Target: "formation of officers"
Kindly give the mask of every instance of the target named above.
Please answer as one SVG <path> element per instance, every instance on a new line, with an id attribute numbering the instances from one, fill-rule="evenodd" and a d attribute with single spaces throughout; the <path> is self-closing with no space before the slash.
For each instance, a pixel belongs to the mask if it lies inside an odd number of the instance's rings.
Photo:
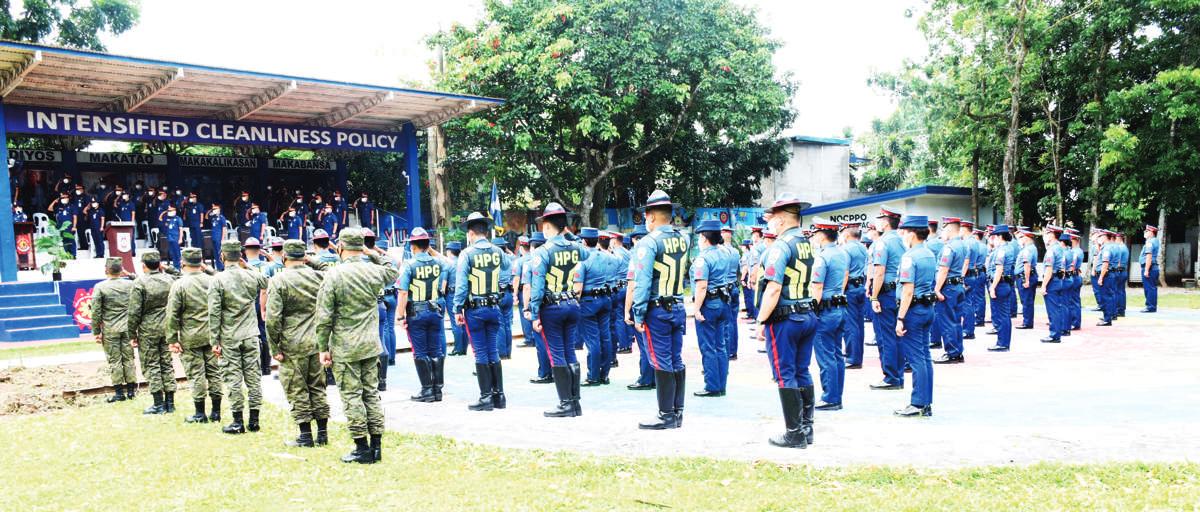
<path id="1" fill-rule="evenodd" d="M 138 350 L 153 402 L 146 414 L 173 413 L 175 384 L 170 353 L 179 354 L 187 373 L 196 412 L 187 423 L 220 422 L 222 397 L 228 395 L 233 419 L 222 430 L 230 435 L 259 430 L 262 356 L 275 359 L 299 434 L 290 446 L 309 447 L 328 443 L 325 385 L 337 382 L 355 449 L 341 460 L 368 464 L 382 459 L 383 414 L 378 397 L 395 356 L 394 324 L 398 321 L 409 335 L 420 390 L 410 399 L 428 404 L 442 401 L 447 343 L 443 321 L 452 318 L 453 356 L 473 352 L 479 398 L 467 406 L 472 411 L 503 409 L 507 404 L 502 363 L 512 352 L 511 312 L 516 305 L 527 344 L 535 345 L 540 367 L 532 383 L 553 383 L 558 398 L 545 417 L 581 416 L 581 387 L 607 385 L 618 354 L 640 350 L 638 379 L 628 389 L 656 391 L 657 413 L 638 427 L 659 431 L 683 426 L 686 373 L 682 352 L 686 321 L 684 293 L 690 287 L 704 383 L 697 397 L 724 397 L 730 360 L 738 358 L 738 313 L 742 299 L 767 358 L 783 413 L 785 432 L 768 440 L 775 446 L 803 448 L 813 443 L 814 410 L 842 410 L 845 370 L 862 368 L 865 322 L 871 321 L 884 377 L 872 390 L 903 390 L 905 370 L 913 372 L 910 402 L 894 414 L 915 418 L 932 414 L 933 364 L 965 363 L 964 340 L 974 338 L 990 301 L 995 351 L 1009 351 L 1017 298 L 1023 307 L 1019 328 L 1033 328 L 1033 293 L 1044 296 L 1050 329 L 1043 342 L 1054 343 L 1081 327 L 1079 296 L 1084 268 L 1079 236 L 1073 229 L 1046 226 L 1040 235 L 1026 228 L 998 225 L 982 230 L 959 218 L 906 215 L 884 206 L 872 226 L 815 219 L 802 229 L 801 200 L 784 193 L 764 213 L 768 229 L 755 229 L 741 252 L 732 244 L 732 231 L 714 220 L 699 223 L 696 257 L 691 258 L 691 238 L 672 225 L 673 204 L 667 194 L 655 190 L 644 207 L 646 223 L 628 236 L 584 227 L 576 234 L 567 228 L 568 210 L 552 202 L 535 221 L 541 230 L 518 240 L 517 254 L 509 253 L 505 239 L 488 239 L 492 219 L 474 212 L 465 220 L 466 246 L 452 241 L 441 255 L 421 227 L 409 233 L 411 256 L 397 264 L 369 229 L 343 228 L 336 244 L 309 244 L 298 238 L 271 240 L 271 258 L 263 258 L 257 239 L 220 243 L 221 272 L 207 267 L 198 248 L 182 249 L 180 271 L 162 261 L 157 250 L 142 254 L 142 275 L 131 280 L 114 257 L 105 262 L 108 278 L 93 289 L 93 330 L 106 351 L 116 392 L 110 401 L 130 400 L 136 393 L 133 350 Z M 1094 238 L 1096 259 L 1091 275 L 1105 326 L 1121 315 L 1129 257 L 1115 232 L 1101 231 Z M 809 366 L 815 353 L 822 394 L 818 401 Z M 1046 249 L 1041 258 L 1033 241 L 1041 235 Z M 575 354 L 586 347 L 586 372 Z M 945 349 L 937 359 L 931 358 L 931 348 Z M 1144 265 L 1148 278 L 1158 266 Z"/>
<path id="2" fill-rule="evenodd" d="M 128 189 L 121 183 L 110 189 L 107 183 L 99 182 L 90 191 L 67 174 L 54 187 L 55 199 L 45 209 L 57 227 L 66 222 L 75 239 L 64 241 L 65 249 L 76 256 L 78 248 L 87 248 L 92 245 L 97 257 L 105 257 L 104 229 L 111 221 L 132 222 L 139 226 L 143 220 L 148 231 L 138 233 L 139 238 L 155 240 L 160 251 L 173 266 L 180 268 L 182 247 L 205 248 L 206 241 L 211 245 L 216 266 L 222 264 L 215 254 L 225 238 L 267 240 L 268 227 L 287 238 L 309 241 L 309 228 L 322 230 L 335 240 L 341 229 L 349 225 L 350 214 L 354 213 L 361 227 L 377 229 L 379 212 L 365 191 L 349 202 L 340 191 L 334 191 L 327 201 L 320 192 L 308 196 L 297 188 L 292 195 L 273 193 L 261 204 L 245 189 L 224 208 L 218 200 L 207 204 L 193 191 L 185 192 L 183 188 L 154 187 L 138 182 Z M 29 221 L 29 215 L 18 201 L 14 206 L 14 222 Z M 228 228 L 235 230 L 238 236 L 226 232 Z"/>

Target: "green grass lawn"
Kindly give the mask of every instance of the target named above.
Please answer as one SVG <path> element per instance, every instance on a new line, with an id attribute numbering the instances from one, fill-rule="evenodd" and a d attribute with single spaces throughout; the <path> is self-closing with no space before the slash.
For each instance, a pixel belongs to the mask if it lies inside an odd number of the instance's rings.
<path id="1" fill-rule="evenodd" d="M 829 469 L 691 458 L 619 458 L 485 447 L 437 437 L 388 433 L 383 464 L 364 466 L 343 464 L 337 459 L 351 447 L 342 425 L 334 425 L 332 446 L 314 449 L 283 448 L 285 419 L 280 408 L 264 410 L 265 432 L 237 436 L 222 435 L 215 425 L 184 425 L 184 404 L 174 416 L 143 417 L 139 412 L 147 403 L 143 397 L 136 404 L 98 405 L 40 415 L 0 418 L 0 470 L 5 476 L 2 508 L 10 510 L 119 510 L 135 508 L 142 510 L 463 510 L 788 510 L 849 509 L 853 510 L 1182 509 L 1200 504 L 1200 465 L 1123 463 L 1074 466 L 1059 464 L 950 470 L 867 467 Z"/>
<path id="2" fill-rule="evenodd" d="M 91 351 L 102 352 L 101 346 L 93 341 L 74 341 L 50 344 L 14 347 L 6 347 L 0 342 L 0 360 L 9 360 L 13 359 L 65 354 Z"/>

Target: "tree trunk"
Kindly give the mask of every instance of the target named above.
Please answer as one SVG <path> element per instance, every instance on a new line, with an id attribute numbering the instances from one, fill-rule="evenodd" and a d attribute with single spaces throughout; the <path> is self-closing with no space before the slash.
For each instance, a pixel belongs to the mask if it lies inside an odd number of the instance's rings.
<path id="1" fill-rule="evenodd" d="M 1157 263 L 1160 270 L 1158 279 L 1160 287 L 1166 287 L 1166 278 L 1165 255 L 1167 248 L 1168 241 L 1167 230 L 1167 212 L 1165 206 L 1160 206 L 1158 220 L 1158 235 L 1160 239 L 1160 247 L 1158 253 L 1152 256 Z"/>
<path id="2" fill-rule="evenodd" d="M 1015 181 L 1018 145 L 1018 134 L 1020 127 L 1021 84 L 1024 61 L 1028 50 L 1024 35 L 1024 21 L 1026 13 L 1026 4 L 1025 0 L 1019 0 L 1018 5 L 1018 14 L 1017 23 L 1014 29 L 1013 42 L 1016 48 L 1016 54 L 1013 72 L 1010 78 L 1010 119 L 1002 168 L 1005 204 L 1005 222 L 1012 225 L 1015 221 Z"/>
<path id="3" fill-rule="evenodd" d="M 1099 221 L 1100 209 L 1100 195 L 1099 191 L 1101 174 L 1100 163 L 1100 146 L 1103 139 L 1104 119 L 1103 95 L 1101 93 L 1102 82 L 1110 49 L 1112 43 L 1107 40 L 1103 40 L 1098 52 L 1094 76 L 1092 102 L 1098 105 L 1097 113 L 1098 117 L 1095 124 L 1096 132 L 1096 155 L 1094 160 L 1091 187 L 1091 200 L 1089 224 L 1093 225 Z"/>
<path id="4" fill-rule="evenodd" d="M 448 227 L 450 216 L 450 201 L 448 195 L 448 177 L 444 164 L 446 156 L 445 138 L 444 131 L 436 124 L 426 129 L 428 143 L 427 156 L 432 223 L 433 227 Z"/>
<path id="5" fill-rule="evenodd" d="M 972 187 L 972 210 L 973 216 L 972 221 L 977 227 L 979 224 L 979 189 L 980 185 L 979 180 L 979 169 L 981 154 L 980 146 L 976 146 L 973 151 L 971 163 Z"/>

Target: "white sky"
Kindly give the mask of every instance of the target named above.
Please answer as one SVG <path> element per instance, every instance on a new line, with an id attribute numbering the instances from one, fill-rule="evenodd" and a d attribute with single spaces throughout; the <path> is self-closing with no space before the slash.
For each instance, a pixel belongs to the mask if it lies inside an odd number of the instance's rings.
<path id="1" fill-rule="evenodd" d="M 383 85 L 428 81 L 432 53 L 422 42 L 426 35 L 455 22 L 470 23 L 482 16 L 482 0 L 391 1 L 345 0 L 214 0 L 183 2 L 172 0 L 142 0 L 141 22 L 131 31 L 106 41 L 109 51 L 123 55 Z M 759 18 L 785 46 L 775 56 L 778 69 L 792 71 L 801 85 L 793 102 L 799 114 L 789 134 L 840 136 L 843 127 L 851 126 L 857 135 L 868 131 L 871 119 L 888 115 L 894 106 L 890 99 L 866 86 L 871 71 L 896 69 L 905 58 L 920 58 L 925 48 L 915 25 L 915 19 L 905 18 L 904 11 L 919 0 L 733 0 L 759 9 Z"/>

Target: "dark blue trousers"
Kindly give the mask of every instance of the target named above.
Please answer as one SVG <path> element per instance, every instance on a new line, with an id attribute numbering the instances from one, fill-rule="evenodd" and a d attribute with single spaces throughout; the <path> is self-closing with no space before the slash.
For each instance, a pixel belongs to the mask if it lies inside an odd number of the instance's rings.
<path id="1" fill-rule="evenodd" d="M 412 316 L 407 317 L 407 333 L 415 358 L 433 358 L 445 356 L 444 347 L 442 343 L 443 337 L 439 335 L 443 328 L 443 315 L 433 311 L 425 311 Z"/>
<path id="2" fill-rule="evenodd" d="M 1157 311 L 1158 286 L 1159 268 L 1156 264 L 1151 266 L 1147 272 L 1143 276 L 1142 283 L 1145 300 L 1145 308 L 1152 312 Z"/>
<path id="3" fill-rule="evenodd" d="M 825 309 L 816 318 L 817 325 L 814 338 L 814 350 L 820 371 L 821 391 L 821 401 L 832 404 L 842 403 L 842 397 L 845 374 L 845 362 L 841 348 L 841 341 L 845 333 L 845 327 L 849 322 L 847 316 L 848 312 L 846 306 L 838 306 Z"/>
<path id="4" fill-rule="evenodd" d="M 899 341 L 905 358 L 913 369 L 913 388 L 909 404 L 919 407 L 930 405 L 932 400 L 933 374 L 933 368 L 928 344 L 923 342 L 926 338 L 923 334 L 933 322 L 934 312 L 934 307 L 913 303 L 906 313 L 904 325 L 906 330 L 905 334 Z"/>
<path id="5" fill-rule="evenodd" d="M 574 347 L 578 341 L 578 335 L 577 325 L 580 319 L 580 307 L 578 303 L 570 301 L 542 307 L 539 317 L 542 329 L 540 336 L 549 356 L 551 367 L 561 367 L 577 363 Z"/>
<path id="6" fill-rule="evenodd" d="M 530 346 L 537 345 L 534 342 L 534 334 L 532 328 L 532 322 L 525 318 L 524 311 L 526 304 L 522 294 L 519 298 L 519 310 L 518 314 L 523 336 L 523 345 Z"/>
<path id="7" fill-rule="evenodd" d="M 773 377 L 780 388 L 795 388 L 813 386 L 813 381 L 809 371 L 813 350 L 813 344 L 817 326 L 816 316 L 812 313 L 794 314 L 781 321 L 767 324 L 764 330 L 768 357 Z"/>
<path id="8" fill-rule="evenodd" d="M 977 292 L 977 301 L 975 305 L 975 325 L 978 326 L 985 324 L 987 306 L 990 300 L 989 290 L 991 285 L 991 278 L 985 273 L 981 273 L 978 277 L 980 286 Z"/>
<path id="9" fill-rule="evenodd" d="M 844 333 L 845 359 L 850 364 L 861 365 L 863 360 L 865 328 L 864 315 L 867 308 L 865 290 L 864 286 L 850 287 L 846 294 L 848 303 Z"/>
<path id="10" fill-rule="evenodd" d="M 90 230 L 95 252 L 97 258 L 101 258 L 105 257 L 105 243 L 103 239 L 103 232 L 99 227 L 95 227 Z"/>
<path id="11" fill-rule="evenodd" d="M 613 348 L 610 329 L 611 321 L 611 301 L 608 296 L 601 297 L 585 297 L 581 299 L 578 309 L 579 313 L 578 330 L 587 350 L 587 381 L 599 381 L 607 377 L 611 365 Z"/>
<path id="12" fill-rule="evenodd" d="M 636 384 L 645 385 L 655 384 L 654 372 L 645 338 L 644 331 L 640 331 L 626 324 L 628 329 L 631 333 L 638 347 L 639 353 L 639 377 Z"/>
<path id="13" fill-rule="evenodd" d="M 498 344 L 498 352 L 501 357 L 510 357 L 512 350 L 512 321 L 514 306 L 512 294 L 508 292 L 501 292 L 500 306 Z"/>
<path id="14" fill-rule="evenodd" d="M 466 336 L 472 348 L 476 364 L 486 364 L 499 362 L 498 345 L 500 308 L 494 307 L 478 307 L 467 309 L 464 313 Z"/>
<path id="15" fill-rule="evenodd" d="M 1118 307 L 1117 298 L 1115 293 L 1116 283 L 1116 279 L 1112 272 L 1106 275 L 1103 283 L 1098 283 L 1100 298 L 1100 303 L 1103 310 L 1103 319 L 1107 322 L 1115 319 L 1118 312 Z"/>
<path id="16" fill-rule="evenodd" d="M 467 347 L 467 339 L 464 332 L 465 331 L 464 326 L 458 324 L 454 320 L 453 316 L 451 316 L 450 321 L 452 334 L 454 343 L 453 348 L 453 352 L 465 355 Z M 445 301 L 447 311 L 451 311 L 450 304 L 451 299 L 448 296 Z"/>
<path id="17" fill-rule="evenodd" d="M 959 327 L 964 293 L 964 287 L 960 284 L 955 285 L 945 284 L 942 289 L 944 299 L 931 308 L 934 316 L 931 325 L 939 325 L 942 333 L 943 346 L 947 355 L 951 357 L 957 357 L 963 354 L 964 348 L 962 331 Z"/>
<path id="18" fill-rule="evenodd" d="M 1071 320 L 1070 323 L 1072 329 L 1081 329 L 1082 317 L 1081 296 L 1083 280 L 1081 275 L 1076 275 L 1071 278 L 1069 296 L 1069 306 L 1070 311 L 1068 316 Z"/>
<path id="19" fill-rule="evenodd" d="M 1028 289 L 1022 284 L 1017 284 L 1016 288 L 1021 307 L 1022 326 L 1032 328 L 1034 324 L 1034 307 L 1038 286 L 1038 282 L 1035 281 L 1030 283 Z M 1049 305 L 1046 309 L 1049 310 Z"/>
<path id="20" fill-rule="evenodd" d="M 383 299 L 380 303 L 380 338 L 384 351 L 384 355 L 388 356 L 389 363 L 394 363 L 396 351 L 395 317 L 396 317 L 397 299 L 395 292 L 389 294 L 385 293 Z"/>
<path id="21" fill-rule="evenodd" d="M 739 294 L 735 288 L 730 295 L 730 300 L 726 303 L 728 311 L 728 319 L 724 327 L 725 335 L 725 348 L 729 356 L 736 356 L 739 342 L 738 322 L 739 304 Z"/>
<path id="22" fill-rule="evenodd" d="M 754 290 L 752 286 L 746 286 L 742 288 L 743 301 L 748 315 L 752 319 L 757 318 L 758 312 L 756 306 L 754 294 Z"/>
<path id="23" fill-rule="evenodd" d="M 1128 271 L 1118 271 L 1113 284 L 1115 289 L 1113 289 L 1116 300 L 1116 306 L 1117 314 L 1121 316 L 1125 316 L 1126 310 L 1127 287 L 1129 276 Z"/>
<path id="24" fill-rule="evenodd" d="M 1065 309 L 1062 302 L 1064 298 L 1062 279 L 1055 277 L 1046 285 L 1046 293 L 1044 297 L 1044 301 L 1048 319 L 1050 337 L 1054 339 L 1060 338 L 1062 333 L 1068 331 L 1069 327 L 1065 321 Z"/>
<path id="25" fill-rule="evenodd" d="M 610 297 L 610 325 L 612 337 L 613 353 L 613 360 L 616 361 L 616 350 L 622 349 L 632 346 L 632 340 L 630 332 L 625 324 L 623 310 L 625 293 L 624 288 L 620 288 L 615 294 Z"/>
<path id="26" fill-rule="evenodd" d="M 1002 281 L 996 287 L 996 296 L 991 301 L 992 324 L 998 333 L 996 345 L 1003 347 L 1009 347 L 1011 342 L 1012 332 L 1012 321 L 1011 314 L 1013 289 L 1012 291 L 1012 284 Z"/>
<path id="27" fill-rule="evenodd" d="M 895 291 L 891 290 L 879 293 L 879 302 L 882 310 L 874 315 L 873 326 L 884 378 L 884 382 L 894 385 L 903 385 L 903 357 L 895 331 L 897 315 L 897 307 Z"/>
<path id="28" fill-rule="evenodd" d="M 728 373 L 729 357 L 727 346 L 726 330 L 731 318 L 729 305 L 718 298 L 706 300 L 701 310 L 705 321 L 696 320 L 696 331 L 699 350 L 701 355 L 704 372 L 705 390 L 710 391 L 725 391 Z"/>
<path id="29" fill-rule="evenodd" d="M 179 269 L 181 260 L 181 249 L 180 242 L 168 240 L 167 242 L 168 246 L 168 253 L 169 259 L 173 266 Z"/>
<path id="30" fill-rule="evenodd" d="M 677 372 L 684 369 L 682 358 L 682 341 L 686 316 L 683 306 L 681 302 L 669 311 L 661 307 L 650 307 L 646 312 L 643 326 L 650 363 L 655 369 L 668 372 Z"/>

